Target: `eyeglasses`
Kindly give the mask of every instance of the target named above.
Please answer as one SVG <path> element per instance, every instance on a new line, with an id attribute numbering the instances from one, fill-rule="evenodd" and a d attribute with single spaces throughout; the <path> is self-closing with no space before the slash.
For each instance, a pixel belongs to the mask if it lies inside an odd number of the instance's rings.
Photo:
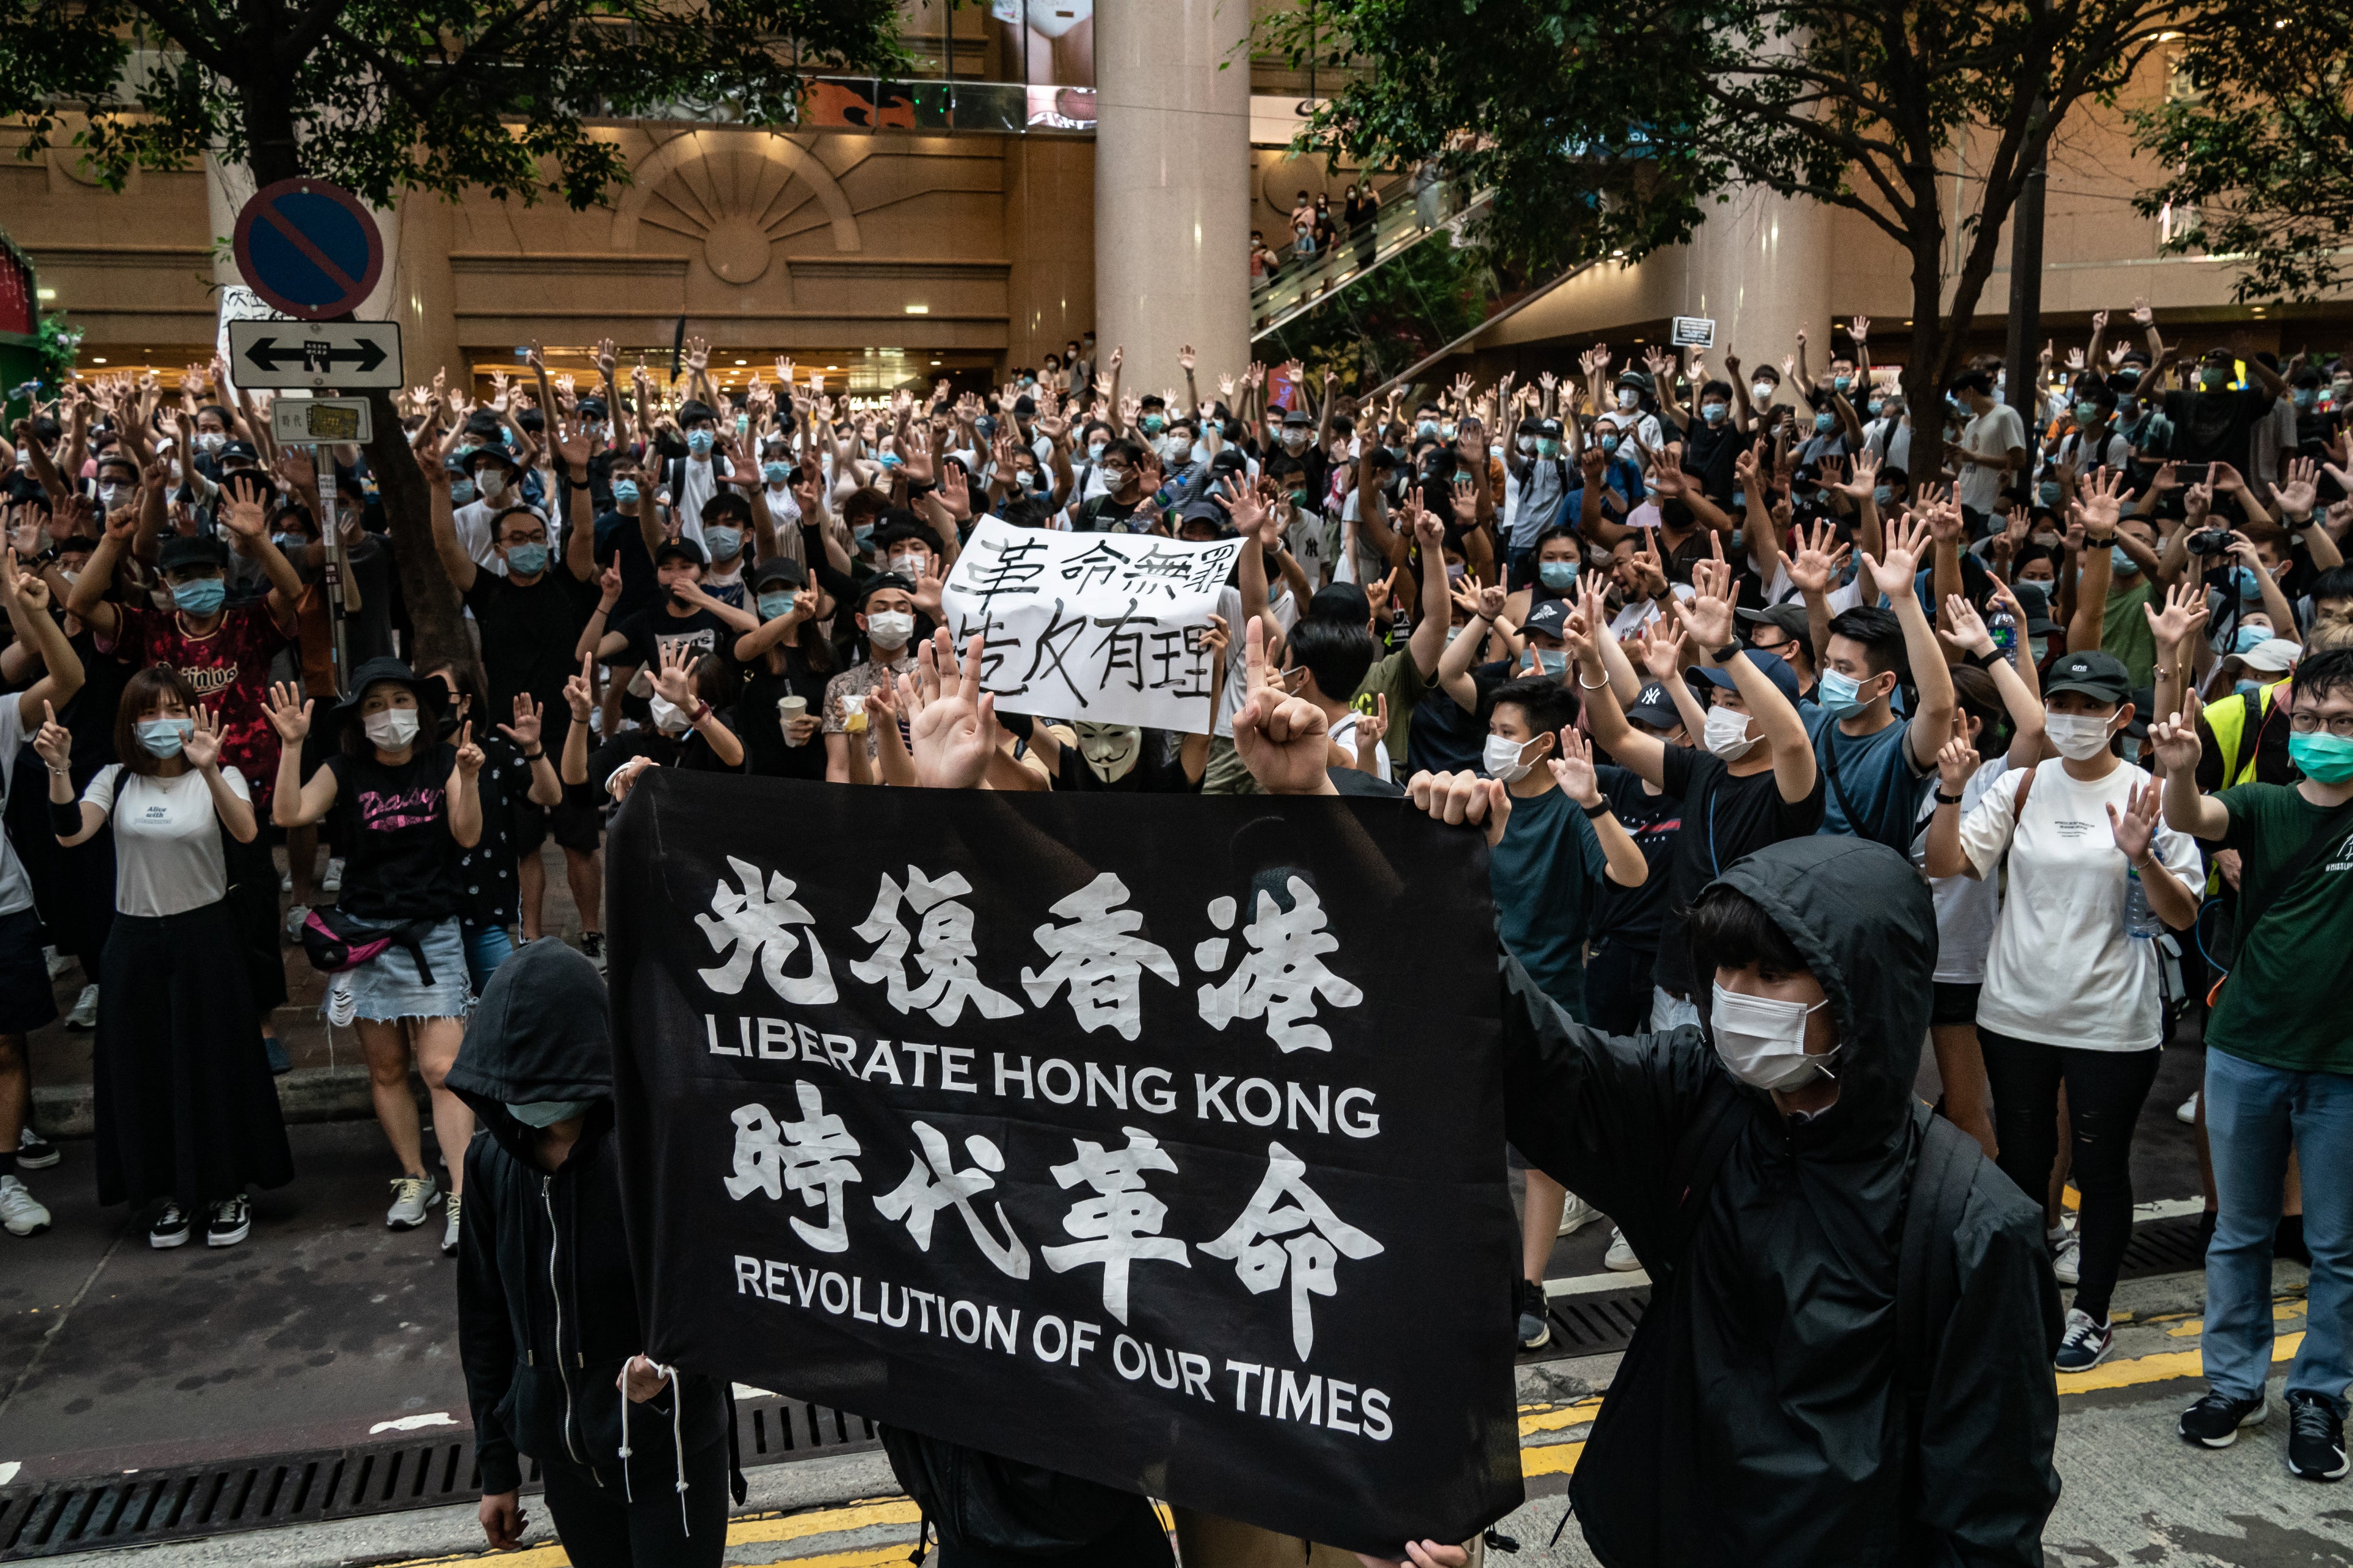
<path id="1" fill-rule="evenodd" d="M 2309 735 L 2318 733 L 2325 724 L 2328 733 L 2339 739 L 2353 740 L 2353 715 L 2334 715 L 2324 720 L 2320 715 L 2304 712 L 2292 713 L 2289 721 L 2291 731 L 2296 734 Z"/>

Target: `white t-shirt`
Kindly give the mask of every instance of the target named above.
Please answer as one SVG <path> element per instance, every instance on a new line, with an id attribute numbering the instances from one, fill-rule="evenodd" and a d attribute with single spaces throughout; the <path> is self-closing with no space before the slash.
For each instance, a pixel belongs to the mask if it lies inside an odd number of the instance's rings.
<path id="1" fill-rule="evenodd" d="M 1332 724 L 1328 732 L 1331 742 L 1345 750 L 1352 759 L 1356 755 L 1356 729 L 1364 715 L 1352 710 Z M 1383 782 L 1393 782 L 1388 745 L 1378 743 L 1374 750 L 1377 774 Z"/>
<path id="2" fill-rule="evenodd" d="M 0 803 L 4 803 L 13 785 L 13 770 L 26 740 L 23 724 L 20 694 L 8 694 L 0 698 Z M 0 916 L 32 908 L 35 901 L 29 879 L 5 829 L 0 831 Z M 46 784 L 46 771 L 36 772 Z"/>
<path id="3" fill-rule="evenodd" d="M 2161 995 L 2155 942 L 2128 937 L 2124 928 L 2128 865 L 2112 837 L 2106 806 L 2124 811 L 2134 790 L 2147 786 L 2151 775 L 2137 765 L 2120 763 L 2097 782 L 2081 783 L 2054 760 L 2036 767 L 2022 821 L 2015 817 L 2016 781 L 1989 791 L 1960 824 L 1961 845 L 1981 879 L 1998 876 L 2008 850 L 2009 889 L 1999 917 L 1977 1015 L 1980 1026 L 2029 1040 L 2095 1050 L 2147 1050 L 2161 1044 Z M 2158 822 L 2152 848 L 2161 864 L 2194 889 L 2202 886 L 2204 870 L 2195 841 Z"/>
<path id="4" fill-rule="evenodd" d="M 194 769 L 170 779 L 129 773 L 118 763 L 100 769 L 81 798 L 111 815 L 115 840 L 118 912 L 128 916 L 158 917 L 181 913 L 222 900 L 228 890 L 220 821 L 206 780 Z M 224 765 L 219 772 L 230 792 L 249 802 L 249 788 L 237 769 Z"/>
<path id="5" fill-rule="evenodd" d="M 492 546 L 491 518 L 507 501 L 503 492 L 498 506 L 485 500 L 477 500 L 458 508 L 453 511 L 453 525 L 458 541 L 478 567 L 505 575 L 503 562 Z"/>
<path id="6" fill-rule="evenodd" d="M 1662 618 L 1663 613 L 1654 600 L 1647 598 L 1626 605 L 1613 619 L 1609 627 L 1611 637 L 1621 642 L 1631 637 L 1654 622 Z M 1695 598 L 1695 590 L 1688 584 L 1673 583 L 1671 587 L 1676 598 L 1688 602 Z"/>
<path id="7" fill-rule="evenodd" d="M 2000 402 L 1985 413 L 1970 419 L 1963 428 L 1960 446 L 1986 458 L 2001 459 L 2013 448 L 2029 448 L 2023 423 L 2016 410 Z M 1996 510 L 2007 475 L 2006 469 L 1963 464 L 1957 483 L 1960 503 L 1982 511 Z"/>
<path id="8" fill-rule="evenodd" d="M 1938 958 L 1932 980 L 1950 984 L 1980 984 L 1985 978 L 1988 956 L 2001 907 L 2000 878 L 1975 879 L 1963 874 L 1930 879 L 1939 940 Z M 2008 757 L 1998 755 L 1983 763 L 1964 786 L 1959 810 L 1964 819 L 1978 805 L 1987 792 L 2009 772 Z M 1937 807 L 1932 793 L 1923 798 L 1919 819 L 1924 828 L 1913 846 L 1915 863 L 1925 865 L 1926 826 Z"/>
<path id="9" fill-rule="evenodd" d="M 1241 595 L 1238 586 L 1221 586 L 1216 614 L 1226 621 L 1229 630 L 1229 663 L 1212 733 L 1231 740 L 1233 717 L 1243 699 L 1247 678 L 1245 640 L 1247 633 L 1243 618 Z M 1295 595 L 1285 590 L 1270 599 L 1266 617 L 1272 626 L 1287 633 L 1299 618 L 1300 605 Z M 1270 584 L 1271 595 L 1277 590 Z"/>

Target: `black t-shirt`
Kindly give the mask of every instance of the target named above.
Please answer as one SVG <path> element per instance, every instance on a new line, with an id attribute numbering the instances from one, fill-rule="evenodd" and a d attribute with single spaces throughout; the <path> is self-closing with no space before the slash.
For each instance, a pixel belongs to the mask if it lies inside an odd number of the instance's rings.
<path id="1" fill-rule="evenodd" d="M 1181 736 L 1161 729 L 1144 728 L 1139 757 L 1126 773 L 1115 781 L 1105 782 L 1087 764 L 1082 752 L 1075 743 L 1060 743 L 1054 788 L 1059 791 L 1087 793 L 1194 793 L 1199 785 L 1186 775 L 1181 762 Z"/>
<path id="2" fill-rule="evenodd" d="M 639 613 L 659 607 L 660 591 L 652 555 L 645 545 L 640 520 L 610 510 L 595 519 L 594 556 L 600 568 L 618 558 L 623 590 L 607 623 L 609 628 Z"/>
<path id="3" fill-rule="evenodd" d="M 114 748 L 114 731 L 121 693 L 135 667 L 118 658 L 97 649 L 95 631 L 86 624 L 80 634 L 67 638 L 83 665 L 84 683 L 57 716 L 73 735 L 69 765 L 78 788 L 84 785 L 103 766 L 117 760 Z"/>
<path id="4" fill-rule="evenodd" d="M 1127 521 L 1141 509 L 1149 495 L 1142 492 L 1134 502 L 1120 502 L 1107 494 L 1082 502 L 1074 514 L 1073 531 L 1132 531 Z"/>
<path id="5" fill-rule="evenodd" d="M 2174 391 L 2165 394 L 2165 411 L 2172 428 L 2169 455 L 2176 461 L 2229 463 L 2244 477 L 2253 475 L 2250 457 L 2253 426 L 2269 414 L 2276 398 L 2262 388 L 2251 386 L 2229 392 Z"/>
<path id="6" fill-rule="evenodd" d="M 462 891 L 459 913 L 466 925 L 476 927 L 512 924 L 520 918 L 514 819 L 515 807 L 526 802 L 531 785 L 532 765 L 512 743 L 495 733 L 487 738 L 475 736 L 487 759 L 476 780 L 481 816 L 481 834 L 474 848 L 459 850 L 457 868 Z"/>
<path id="7" fill-rule="evenodd" d="M 611 773 L 635 757 L 649 756 L 659 765 L 702 771 L 739 772 L 722 762 L 700 732 L 690 728 L 681 738 L 652 730 L 631 730 L 596 748 L 588 758 L 586 782 L 577 785 L 565 785 L 567 796 L 576 805 L 595 806 L 611 804 L 605 785 Z M 722 710 L 715 716 L 733 731 L 735 728 L 731 714 Z M 823 746 L 813 745 L 822 757 Z"/>
<path id="8" fill-rule="evenodd" d="M 822 718 L 825 691 L 832 672 L 811 669 L 797 647 L 785 649 L 782 673 L 773 672 L 765 655 L 745 668 L 745 679 L 729 726 L 740 736 L 746 752 L 745 772 L 763 776 L 823 780 L 826 770 L 826 752 L 821 734 L 797 747 L 786 746 L 777 709 L 779 700 L 796 694 L 806 700 L 808 713 Z"/>
<path id="9" fill-rule="evenodd" d="M 1742 858 L 1778 841 L 1816 834 L 1823 821 L 1825 795 L 1820 769 L 1811 794 L 1797 804 L 1783 801 L 1772 769 L 1742 777 L 1733 777 L 1724 761 L 1703 749 L 1668 745 L 1662 781 L 1667 796 L 1682 802 L 1682 828 L 1676 835 L 1659 937 L 1655 979 L 1660 987 L 1689 996 L 1697 994 L 1690 958 L 1682 937 L 1682 911 L 1688 909 L 1703 888 Z"/>
<path id="10" fill-rule="evenodd" d="M 325 761 L 338 785 L 331 838 L 345 858 L 344 881 L 337 903 L 346 913 L 384 923 L 458 916 L 462 902 L 457 870 L 459 847 L 450 831 L 446 790 L 457 759 L 454 745 L 440 743 L 417 749 L 407 763 L 389 767 L 372 755 L 357 759 L 337 752 Z"/>
<path id="11" fill-rule="evenodd" d="M 1466 711 L 1433 680 L 1415 706 L 1409 735 L 1406 779 L 1419 772 L 1458 772 L 1476 769 L 1482 760 L 1493 693 L 1512 678 L 1510 661 L 1496 661 L 1474 668 L 1470 673 L 1476 691 L 1476 709 Z M 1479 636 L 1486 629 L 1476 622 L 1458 635 Z"/>
<path id="12" fill-rule="evenodd" d="M 1630 889 L 1602 878 L 1592 918 L 1593 938 L 1614 937 L 1635 947 L 1655 947 L 1665 919 L 1672 849 L 1682 825 L 1683 803 L 1671 794 L 1648 794 L 1639 775 L 1625 768 L 1605 764 L 1597 767 L 1597 779 L 1613 812 L 1642 854 L 1651 872 L 1641 887 Z"/>
<path id="13" fill-rule="evenodd" d="M 479 570 L 465 600 L 480 628 L 481 659 L 489 685 L 489 712 L 478 717 L 477 732 L 512 721 L 515 696 L 527 693 L 543 708 L 544 739 L 554 753 L 560 754 L 571 718 L 564 695 L 565 681 L 580 668 L 574 651 L 600 599 L 597 582 L 577 580 L 562 562 L 555 562 L 533 584 L 519 585 L 487 570 Z"/>
<path id="14" fill-rule="evenodd" d="M 1710 426 L 1703 419 L 1694 419 L 1685 437 L 1682 465 L 1683 471 L 1698 479 L 1702 493 L 1723 508 L 1729 508 L 1736 486 L 1735 460 L 1747 442 L 1728 418 L 1723 425 Z"/>
<path id="15" fill-rule="evenodd" d="M 671 616 L 666 607 L 657 606 L 609 627 L 627 637 L 629 646 L 610 662 L 626 667 L 643 667 L 650 672 L 659 669 L 660 649 L 674 643 L 682 643 L 698 655 L 719 651 L 732 659 L 733 647 L 743 632 L 711 610 L 699 608 L 688 616 Z"/>

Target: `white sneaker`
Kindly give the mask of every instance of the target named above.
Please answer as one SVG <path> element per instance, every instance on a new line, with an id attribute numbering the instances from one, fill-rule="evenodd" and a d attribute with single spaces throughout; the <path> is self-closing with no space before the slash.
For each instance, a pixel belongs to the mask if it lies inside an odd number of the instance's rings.
<path id="1" fill-rule="evenodd" d="M 2062 1285 L 2073 1286 L 2080 1284 L 2080 1237 L 2070 1232 L 2059 1245 L 2052 1264 L 2055 1278 Z"/>
<path id="2" fill-rule="evenodd" d="M 100 988 L 95 983 L 84 987 L 76 1002 L 67 1014 L 64 1022 L 68 1030 L 85 1031 L 93 1029 L 97 1017 Z"/>
<path id="3" fill-rule="evenodd" d="M 441 1249 L 445 1256 L 455 1256 L 459 1246 L 462 1194 L 453 1193 L 448 1195 L 446 1206 L 446 1220 Z"/>
<path id="4" fill-rule="evenodd" d="M 2200 1092 L 2194 1092 L 2178 1107 L 2176 1112 L 2177 1121 L 2187 1125 L 2195 1125 L 2200 1098 Z"/>
<path id="5" fill-rule="evenodd" d="M 1627 1241 L 1621 1229 L 1613 1226 L 1611 1243 L 1604 1258 L 1604 1267 L 1610 1271 L 1628 1272 L 1642 1269 L 1643 1265 Z"/>
<path id="6" fill-rule="evenodd" d="M 237 1245 L 248 1237 L 250 1223 L 250 1207 L 248 1194 L 242 1194 L 209 1205 L 206 1240 L 208 1247 L 223 1247 Z"/>
<path id="7" fill-rule="evenodd" d="M 280 893 L 290 893 L 292 889 L 292 881 L 290 869 L 281 872 L 280 879 Z"/>
<path id="8" fill-rule="evenodd" d="M 1557 1236 L 1566 1237 L 1603 1217 L 1599 1212 L 1580 1197 L 1573 1194 L 1568 1195 L 1556 1233 Z"/>
<path id="9" fill-rule="evenodd" d="M 47 974 L 53 980 L 60 977 L 74 968 L 76 961 L 73 957 L 60 953 L 53 945 L 43 949 Z"/>
<path id="10" fill-rule="evenodd" d="M 398 1230 L 415 1229 L 423 1223 L 430 1208 L 440 1201 L 441 1195 L 435 1179 L 428 1175 L 414 1177 L 406 1176 L 391 1181 L 394 1201 L 386 1215 L 386 1227 Z"/>
<path id="11" fill-rule="evenodd" d="M 289 942 L 300 942 L 304 924 L 310 912 L 310 906 L 297 903 L 290 906 L 285 918 L 285 929 Z"/>
<path id="12" fill-rule="evenodd" d="M 320 889 L 324 892 L 338 893 L 342 890 L 345 861 L 340 857 L 329 857 L 324 872 L 319 883 Z"/>
<path id="13" fill-rule="evenodd" d="M 47 1231 L 51 1226 L 51 1213 L 34 1197 L 15 1174 L 0 1176 L 0 1226 L 16 1237 L 30 1237 Z"/>

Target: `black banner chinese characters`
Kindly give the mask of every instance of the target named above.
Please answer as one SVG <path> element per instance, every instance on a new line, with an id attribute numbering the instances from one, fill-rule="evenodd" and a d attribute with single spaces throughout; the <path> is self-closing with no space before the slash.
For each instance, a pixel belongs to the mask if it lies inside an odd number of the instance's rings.
<path id="1" fill-rule="evenodd" d="M 1517 1233 L 1503 1177 L 1495 944 L 1482 841 L 1384 800 L 1085 796 L 841 787 L 659 770 L 640 781 L 609 839 L 617 1103 L 649 1352 L 680 1366 L 788 1392 L 923 1433 L 1354 1550 L 1397 1552 L 1408 1538 L 1465 1539 L 1521 1499 L 1512 1361 Z"/>

